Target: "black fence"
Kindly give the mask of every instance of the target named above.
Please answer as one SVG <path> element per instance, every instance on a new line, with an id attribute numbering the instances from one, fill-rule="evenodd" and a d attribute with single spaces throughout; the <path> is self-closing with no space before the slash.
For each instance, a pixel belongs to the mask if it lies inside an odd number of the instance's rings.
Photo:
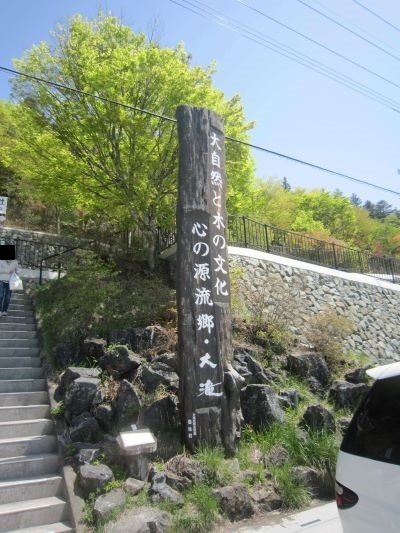
<path id="1" fill-rule="evenodd" d="M 400 261 L 390 256 L 382 256 L 342 246 L 322 240 L 315 239 L 299 233 L 282 229 L 255 221 L 245 216 L 235 216 L 229 215 L 227 233 L 229 245 L 254 249 L 273 254 L 300 260 L 310 263 L 316 264 L 343 271 L 361 273 L 396 283 L 400 283 Z M 159 248 L 161 252 L 176 242 L 176 230 L 159 232 Z"/>
<path id="2" fill-rule="evenodd" d="M 99 256 L 108 257 L 112 255 L 114 251 L 126 251 L 130 244 L 128 238 L 123 231 L 115 233 L 99 239 L 88 240 L 84 239 L 76 239 L 77 244 L 74 247 L 69 244 L 61 244 L 39 240 L 23 239 L 18 237 L 4 236 L 0 238 L 0 245 L 15 245 L 15 256 L 20 266 L 24 268 L 38 269 L 41 283 L 44 270 L 50 270 L 58 272 L 58 278 L 64 269 L 66 264 L 73 256 L 78 254 L 82 250 L 90 250 L 94 252 Z"/>

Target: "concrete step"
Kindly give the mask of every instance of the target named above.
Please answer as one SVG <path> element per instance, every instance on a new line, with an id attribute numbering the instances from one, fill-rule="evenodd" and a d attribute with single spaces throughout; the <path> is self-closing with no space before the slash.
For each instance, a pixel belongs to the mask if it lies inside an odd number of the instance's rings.
<path id="1" fill-rule="evenodd" d="M 36 326 L 34 322 L 33 321 L 29 323 L 22 323 L 19 321 L 14 322 L 10 322 L 10 321 L 6 319 L 9 317 L 3 317 L 0 321 L 0 332 L 5 331 L 34 331 L 36 335 Z"/>
<path id="2" fill-rule="evenodd" d="M 46 389 L 46 383 L 45 379 L 20 379 L 16 380 L 0 380 L 0 393 L 17 392 L 28 392 L 41 391 Z"/>
<path id="3" fill-rule="evenodd" d="M 49 399 L 48 392 L 45 390 L 41 391 L 25 392 L 18 392 L 0 393 L 0 407 L 20 406 L 24 406 L 44 404 L 49 404 Z"/>
<path id="4" fill-rule="evenodd" d="M 24 318 L 24 317 L 32 319 L 34 318 L 33 312 L 32 311 L 28 311 L 21 309 L 9 309 L 7 313 L 7 315 L 1 315 L 0 320 L 6 320 L 9 318 L 15 317 L 19 317 Z"/>
<path id="5" fill-rule="evenodd" d="M 6 422 L 26 420 L 30 420 L 48 418 L 50 417 L 50 407 L 47 403 L 43 405 L 12 406 L 0 407 L 0 422 Z"/>
<path id="6" fill-rule="evenodd" d="M 21 330 L 13 329 L 15 330 L 4 329 L 0 330 L 0 339 L 6 338 L 11 339 L 36 339 L 37 335 L 35 330 Z"/>
<path id="7" fill-rule="evenodd" d="M 41 361 L 39 357 L 0 357 L 0 368 L 30 368 L 34 367 L 36 368 L 41 366 Z"/>
<path id="8" fill-rule="evenodd" d="M 19 347 L 10 347 L 12 348 L 6 347 L 0 347 L 0 357 L 4 357 L 2 356 L 9 357 L 13 356 L 22 357 L 32 357 L 39 356 L 39 348 Z"/>
<path id="9" fill-rule="evenodd" d="M 59 457 L 57 453 L 45 453 L 26 456 L 19 456 L 0 458 L 0 479 L 3 481 L 13 479 L 23 478 L 48 474 L 53 474 L 59 471 Z"/>
<path id="10" fill-rule="evenodd" d="M 62 496 L 63 492 L 63 478 L 59 475 L 56 474 L 52 475 L 47 475 L 30 477 L 23 479 L 14 479 L 0 482 L 0 501 L 2 504 L 9 503 L 37 498 L 41 498 L 51 496 Z"/>
<path id="11" fill-rule="evenodd" d="M 7 338 L 3 335 L 0 335 L 0 348 L 12 348 L 16 347 L 33 348 L 37 348 L 39 345 L 37 338 Z"/>
<path id="12" fill-rule="evenodd" d="M 2 358 L 0 361 L 0 381 L 3 380 L 31 379 L 43 378 L 43 369 L 40 367 L 33 367 L 35 368 L 27 367 L 14 367 L 8 368 L 8 363 L 6 368 L 3 368 L 4 363 L 2 359 L 9 361 L 9 358 Z"/>
<path id="13" fill-rule="evenodd" d="M 0 422 L 0 446 L 1 444 L 1 439 L 5 439 L 21 437 L 37 436 L 54 434 L 55 431 L 53 419 L 39 418 L 40 419 L 26 420 L 15 420 Z"/>
<path id="14" fill-rule="evenodd" d="M 73 533 L 75 530 L 70 526 L 69 522 L 64 521 L 46 525 L 42 525 L 35 527 L 29 528 L 17 529 L 18 533 L 64 533 L 69 532 Z M 15 533 L 11 531 L 10 533 Z"/>
<path id="15" fill-rule="evenodd" d="M 35 323 L 35 319 L 32 315 L 26 316 L 20 314 L 20 313 L 18 314 L 9 314 L 6 316 L 2 316 L 0 319 L 0 323 Z"/>
<path id="16" fill-rule="evenodd" d="M 29 500 L 22 502 L 9 503 L 0 505 L 0 533 L 9 532 L 14 530 L 21 531 L 21 528 L 44 525 L 51 523 L 58 522 L 68 519 L 68 511 L 66 502 L 58 497 L 53 497 L 44 498 Z"/>
<path id="17" fill-rule="evenodd" d="M 8 312 L 12 310 L 21 310 L 29 312 L 29 313 L 33 313 L 35 311 L 34 310 L 33 306 L 29 303 L 20 302 L 16 303 L 17 302 L 11 302 L 8 308 Z"/>
<path id="18" fill-rule="evenodd" d="M 19 456 L 30 456 L 34 455 L 56 453 L 57 447 L 57 439 L 55 435 L 41 435 L 37 436 L 34 436 L 0 439 L 0 457 L 1 459 Z"/>

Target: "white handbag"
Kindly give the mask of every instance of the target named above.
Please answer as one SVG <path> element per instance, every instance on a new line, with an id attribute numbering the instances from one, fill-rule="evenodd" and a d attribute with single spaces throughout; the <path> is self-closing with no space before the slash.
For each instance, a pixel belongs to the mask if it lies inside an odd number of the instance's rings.
<path id="1" fill-rule="evenodd" d="M 14 272 L 15 273 L 12 273 L 9 279 L 9 288 L 12 292 L 13 291 L 23 290 L 23 283 L 21 278 Z"/>

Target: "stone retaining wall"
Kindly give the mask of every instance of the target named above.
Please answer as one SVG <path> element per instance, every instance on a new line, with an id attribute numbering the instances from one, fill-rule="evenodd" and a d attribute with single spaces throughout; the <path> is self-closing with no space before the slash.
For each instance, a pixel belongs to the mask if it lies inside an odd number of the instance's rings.
<path id="1" fill-rule="evenodd" d="M 346 348 L 359 352 L 366 353 L 378 362 L 385 363 L 400 360 L 400 286 L 365 275 L 342 272 L 290 259 L 248 249 L 229 247 L 229 254 L 232 273 L 237 266 L 256 296 L 267 284 L 274 289 L 277 298 L 284 298 L 286 302 L 279 302 L 291 311 L 291 325 L 297 334 L 303 334 L 306 325 L 311 316 L 322 311 L 329 305 L 339 314 L 349 317 L 355 326 L 355 331 L 346 341 Z"/>

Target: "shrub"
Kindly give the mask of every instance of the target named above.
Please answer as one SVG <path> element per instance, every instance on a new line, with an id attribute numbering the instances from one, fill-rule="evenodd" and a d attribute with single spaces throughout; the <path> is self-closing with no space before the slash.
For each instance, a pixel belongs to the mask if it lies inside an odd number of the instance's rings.
<path id="1" fill-rule="evenodd" d="M 354 325 L 350 318 L 337 314 L 331 307 L 326 307 L 323 311 L 313 316 L 308 323 L 306 330 L 306 336 L 308 340 L 320 354 L 324 357 L 329 368 L 332 372 L 336 372 L 342 363 L 342 359 L 344 351 L 343 341 L 354 331 Z"/>

